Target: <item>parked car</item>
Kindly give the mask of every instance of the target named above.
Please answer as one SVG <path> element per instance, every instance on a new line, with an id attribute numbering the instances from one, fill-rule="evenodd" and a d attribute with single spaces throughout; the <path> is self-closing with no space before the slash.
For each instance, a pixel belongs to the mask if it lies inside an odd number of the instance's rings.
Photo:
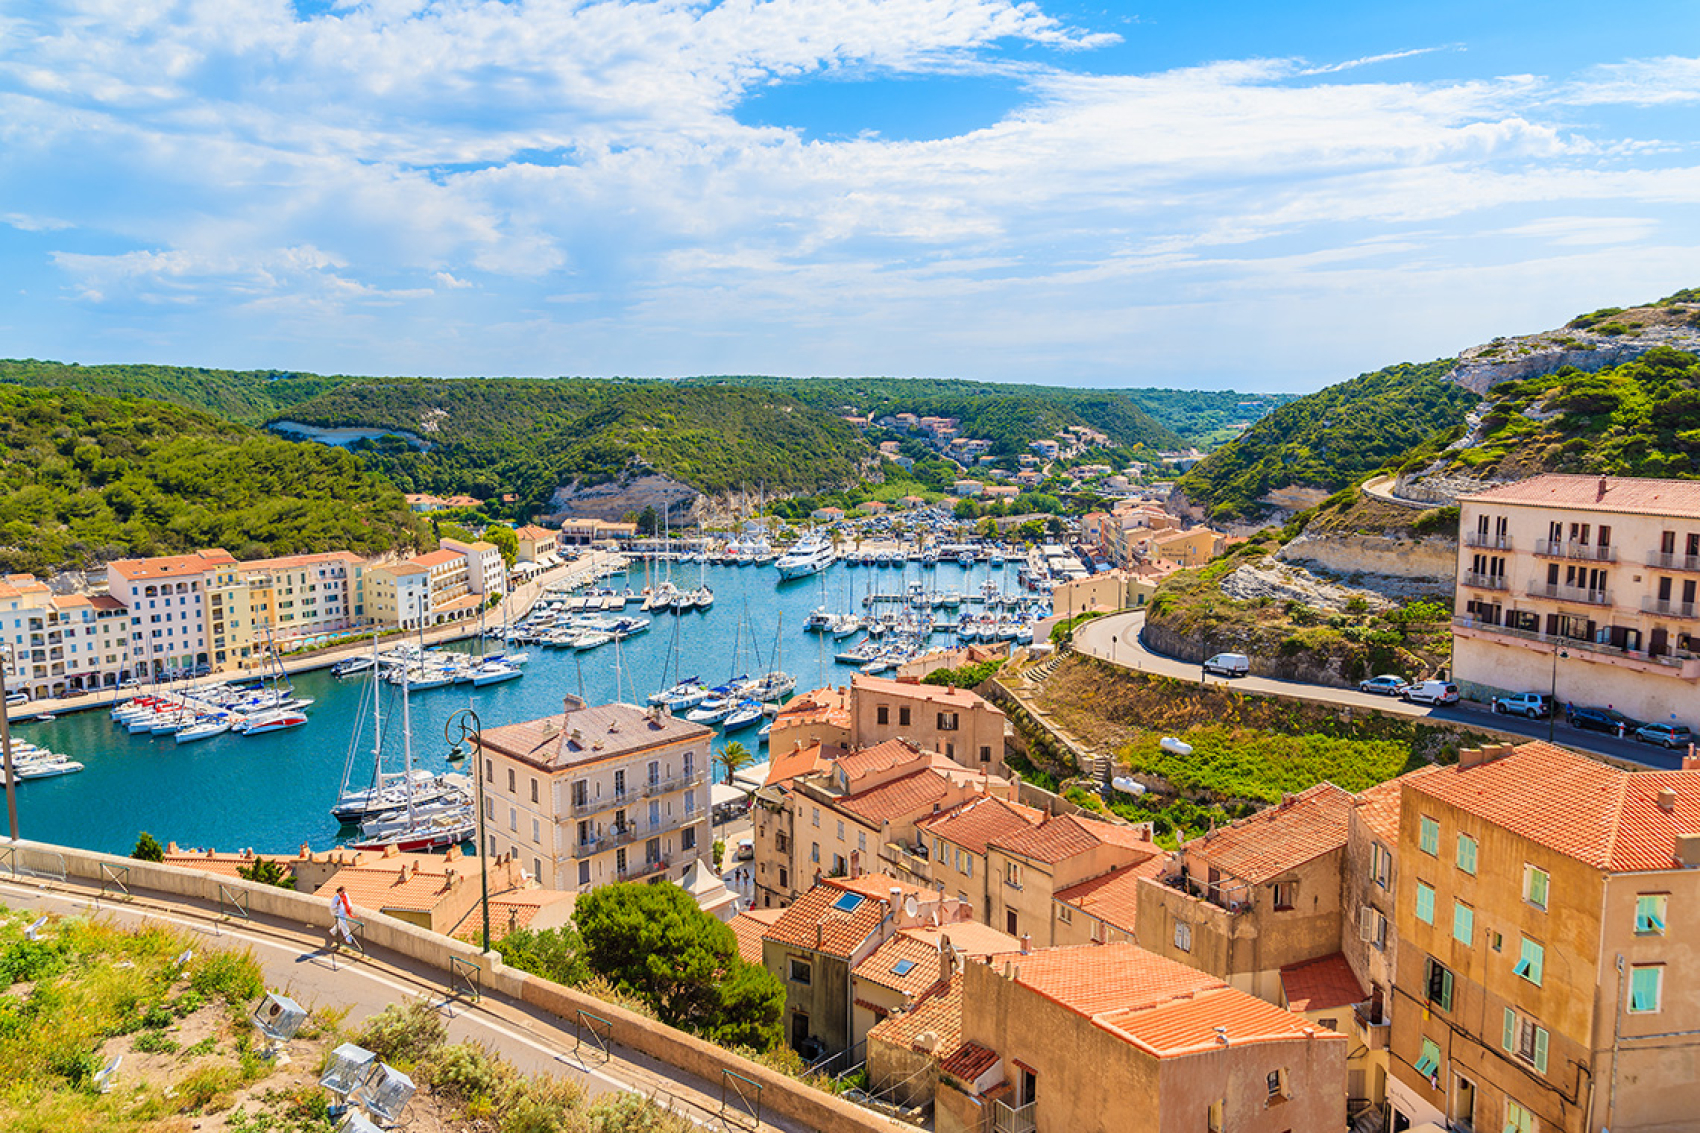
<path id="1" fill-rule="evenodd" d="M 1410 686 L 1401 694 L 1406 701 L 1445 705 L 1456 704 L 1460 698 L 1459 690 L 1454 683 L 1440 680 L 1425 680 Z"/>
<path id="2" fill-rule="evenodd" d="M 735 855 L 736 860 L 743 861 L 753 860 L 754 855 L 753 840 L 747 838 L 739 841 L 736 848 Z"/>
<path id="3" fill-rule="evenodd" d="M 1206 674 L 1215 673 L 1225 676 L 1245 676 L 1249 670 L 1249 658 L 1243 653 L 1219 653 L 1203 662 L 1203 669 Z"/>
<path id="4" fill-rule="evenodd" d="M 1635 730 L 1634 736 L 1638 741 L 1660 745 L 1668 749 L 1685 747 L 1694 741 L 1694 736 L 1688 725 L 1673 723 L 1648 723 Z"/>
<path id="5" fill-rule="evenodd" d="M 1628 735 L 1637 731 L 1640 726 L 1638 722 L 1611 708 L 1583 707 L 1566 705 L 1566 722 L 1576 728 L 1620 735 Z"/>
<path id="6" fill-rule="evenodd" d="M 1404 679 L 1395 675 L 1384 674 L 1360 682 L 1358 687 L 1361 692 L 1392 696 L 1396 696 L 1404 693 L 1410 687 Z"/>
<path id="7" fill-rule="evenodd" d="M 1520 693 L 1504 697 L 1493 698 L 1492 706 L 1494 713 L 1520 715 L 1530 719 L 1544 718 L 1550 714 L 1550 706 L 1546 695 L 1537 693 Z"/>

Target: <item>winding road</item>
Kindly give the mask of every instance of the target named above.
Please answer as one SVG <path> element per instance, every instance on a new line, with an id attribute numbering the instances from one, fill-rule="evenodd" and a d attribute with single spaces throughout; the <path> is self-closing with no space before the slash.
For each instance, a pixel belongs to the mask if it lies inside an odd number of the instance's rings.
<path id="1" fill-rule="evenodd" d="M 1091 620 L 1081 626 L 1074 637 L 1075 650 L 1136 671 L 1175 678 L 1228 685 L 1245 692 L 1287 697 L 1317 703 L 1374 709 L 1395 715 L 1428 717 L 1504 734 L 1510 739 L 1552 739 L 1560 745 L 1656 769 L 1679 769 L 1683 753 L 1573 728 L 1559 718 L 1556 723 L 1493 713 L 1488 706 L 1469 701 L 1452 706 L 1429 706 L 1343 688 L 1257 676 L 1230 678 L 1203 674 L 1200 665 L 1150 651 L 1142 639 L 1144 611 L 1130 611 Z"/>

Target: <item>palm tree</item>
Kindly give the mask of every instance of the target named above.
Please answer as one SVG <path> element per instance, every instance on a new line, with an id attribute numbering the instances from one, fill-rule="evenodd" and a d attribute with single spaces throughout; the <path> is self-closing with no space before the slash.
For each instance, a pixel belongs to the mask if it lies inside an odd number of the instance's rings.
<path id="1" fill-rule="evenodd" d="M 715 756 L 715 761 L 723 773 L 725 782 L 729 785 L 733 784 L 734 776 L 740 771 L 752 765 L 755 761 L 755 755 L 738 740 L 729 741 Z"/>

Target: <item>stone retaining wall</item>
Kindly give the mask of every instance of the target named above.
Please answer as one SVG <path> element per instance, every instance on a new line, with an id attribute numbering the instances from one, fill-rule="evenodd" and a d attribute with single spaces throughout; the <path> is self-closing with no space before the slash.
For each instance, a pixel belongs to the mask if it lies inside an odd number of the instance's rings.
<path id="1" fill-rule="evenodd" d="M 484 989 L 532 1005 L 561 1019 L 565 1029 L 574 1025 L 581 1010 L 610 1021 L 613 1041 L 702 1079 L 707 1089 L 717 1088 L 726 1069 L 760 1084 L 763 1114 L 775 1114 L 818 1129 L 874 1133 L 892 1128 L 889 1120 L 688 1034 L 609 1003 L 505 966 L 497 955 L 480 953 L 474 946 L 410 925 L 391 917 L 356 909 L 368 949 L 386 949 L 441 971 L 445 987 L 450 983 L 450 957 L 480 968 Z M 332 920 L 328 900 L 258 883 L 220 877 L 191 869 L 25 840 L 13 850 L 24 868 L 37 873 L 55 857 L 63 861 L 67 877 L 98 883 L 103 880 L 102 864 L 119 871 L 128 866 L 127 887 L 219 905 L 222 890 L 245 899 L 249 912 L 329 931 Z"/>

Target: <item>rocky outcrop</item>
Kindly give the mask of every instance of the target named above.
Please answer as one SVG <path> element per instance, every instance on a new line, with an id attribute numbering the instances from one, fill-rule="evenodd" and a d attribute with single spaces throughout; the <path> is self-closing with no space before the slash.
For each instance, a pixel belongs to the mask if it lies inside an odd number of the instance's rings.
<path id="1" fill-rule="evenodd" d="M 1140 637 L 1146 647 L 1160 654 L 1196 664 L 1219 652 L 1241 652 L 1248 656 L 1251 675 L 1319 684 L 1335 687 L 1350 687 L 1351 683 L 1344 671 L 1344 659 L 1336 655 L 1323 657 L 1312 654 L 1287 656 L 1271 650 L 1248 629 L 1243 636 L 1236 636 L 1232 630 L 1216 633 L 1207 641 L 1177 630 L 1148 615 Z"/>
<path id="2" fill-rule="evenodd" d="M 1461 352 L 1447 379 L 1482 395 L 1498 383 L 1557 372 L 1567 365 L 1589 373 L 1630 361 L 1661 345 L 1688 352 L 1700 352 L 1700 327 L 1694 320 L 1700 305 L 1678 303 L 1669 307 L 1633 308 L 1608 317 L 1589 327 L 1570 326 L 1527 336 L 1503 338 Z"/>
<path id="3" fill-rule="evenodd" d="M 1219 585 L 1222 592 L 1229 597 L 1245 601 L 1264 599 L 1280 602 L 1296 601 L 1312 609 L 1337 613 L 1344 612 L 1353 599 L 1359 599 L 1376 609 L 1384 608 L 1391 604 L 1386 597 L 1375 591 L 1326 581 L 1301 568 L 1276 563 L 1266 559 L 1258 562 L 1241 565 L 1222 579 Z"/>
<path id="4" fill-rule="evenodd" d="M 646 507 L 653 507 L 659 515 L 667 510 L 677 524 L 697 503 L 701 495 L 689 485 L 658 474 L 648 474 L 587 486 L 575 483 L 557 488 L 549 503 L 550 513 L 619 521 L 628 514 L 641 514 Z"/>
<path id="5" fill-rule="evenodd" d="M 1362 587 L 1390 597 L 1447 596 L 1453 591 L 1457 558 L 1456 540 L 1439 536 L 1426 537 L 1332 532 L 1313 535 L 1307 531 L 1288 543 L 1275 556 L 1283 562 L 1359 581 Z"/>

